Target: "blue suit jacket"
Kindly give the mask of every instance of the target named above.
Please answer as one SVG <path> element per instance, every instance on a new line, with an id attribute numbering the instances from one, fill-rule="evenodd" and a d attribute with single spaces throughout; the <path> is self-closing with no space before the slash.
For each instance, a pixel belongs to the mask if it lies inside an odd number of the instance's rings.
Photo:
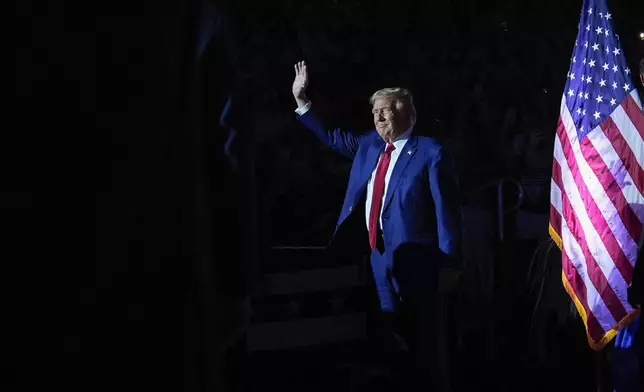
<path id="1" fill-rule="evenodd" d="M 458 185 L 453 159 L 437 141 L 432 138 L 412 135 L 398 158 L 390 179 L 382 213 L 382 252 L 376 251 L 371 254 L 371 263 L 382 310 L 389 311 L 394 310 L 399 302 L 407 297 L 429 298 L 437 288 L 437 273 L 440 268 L 460 269 L 461 212 Z M 359 136 L 338 128 L 329 128 L 311 109 L 298 119 L 331 149 L 353 160 L 347 191 L 331 244 L 346 232 L 343 228 L 353 215 L 366 227 L 364 206 L 367 183 L 386 144 L 375 129 Z M 362 248 L 365 244 L 353 242 L 356 248 Z"/>

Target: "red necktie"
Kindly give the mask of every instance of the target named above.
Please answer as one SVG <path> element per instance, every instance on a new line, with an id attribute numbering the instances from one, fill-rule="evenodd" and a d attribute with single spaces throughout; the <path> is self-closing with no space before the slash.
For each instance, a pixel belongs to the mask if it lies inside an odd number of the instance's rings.
<path id="1" fill-rule="evenodd" d="M 377 167 L 375 177 L 373 183 L 373 189 L 368 226 L 370 247 L 372 251 L 376 249 L 377 230 L 385 185 L 385 178 L 391 158 L 391 153 L 396 147 L 392 144 L 387 144 L 384 152 L 382 155 Z"/>

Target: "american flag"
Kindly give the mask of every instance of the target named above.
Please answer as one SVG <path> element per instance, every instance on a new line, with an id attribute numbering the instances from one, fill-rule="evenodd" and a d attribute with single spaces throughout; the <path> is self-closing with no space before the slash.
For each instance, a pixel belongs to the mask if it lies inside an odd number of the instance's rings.
<path id="1" fill-rule="evenodd" d="M 574 302 L 585 324 L 589 343 L 596 350 L 603 348 L 622 328 L 635 318 L 639 311 L 631 307 L 627 300 L 627 289 L 631 282 L 644 220 L 644 116 L 639 98 L 618 37 L 615 32 L 612 17 L 605 0 L 585 0 L 562 99 L 556 133 L 551 187 L 550 234 L 562 251 L 562 278 L 564 286 Z"/>

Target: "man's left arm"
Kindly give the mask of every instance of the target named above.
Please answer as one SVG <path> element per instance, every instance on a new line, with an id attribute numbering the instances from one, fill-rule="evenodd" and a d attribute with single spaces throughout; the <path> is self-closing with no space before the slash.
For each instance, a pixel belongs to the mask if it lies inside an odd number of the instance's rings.
<path id="1" fill-rule="evenodd" d="M 462 268 L 461 259 L 461 238 L 462 234 L 461 223 L 461 214 L 460 195 L 458 185 L 457 175 L 453 158 L 444 148 L 441 148 L 431 164 L 429 176 L 429 181 L 432 195 L 436 211 L 436 217 L 439 247 L 443 256 L 443 260 L 441 260 L 442 268 L 454 270 L 459 270 Z"/>

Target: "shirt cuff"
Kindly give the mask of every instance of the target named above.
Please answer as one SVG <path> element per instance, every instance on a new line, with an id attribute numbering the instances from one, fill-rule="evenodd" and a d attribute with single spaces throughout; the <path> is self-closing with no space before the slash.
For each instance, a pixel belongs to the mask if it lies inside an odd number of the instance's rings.
<path id="1" fill-rule="evenodd" d="M 311 102 L 308 102 L 307 104 L 301 107 L 298 107 L 295 111 L 297 115 L 301 116 L 308 112 L 309 111 L 311 106 Z"/>

